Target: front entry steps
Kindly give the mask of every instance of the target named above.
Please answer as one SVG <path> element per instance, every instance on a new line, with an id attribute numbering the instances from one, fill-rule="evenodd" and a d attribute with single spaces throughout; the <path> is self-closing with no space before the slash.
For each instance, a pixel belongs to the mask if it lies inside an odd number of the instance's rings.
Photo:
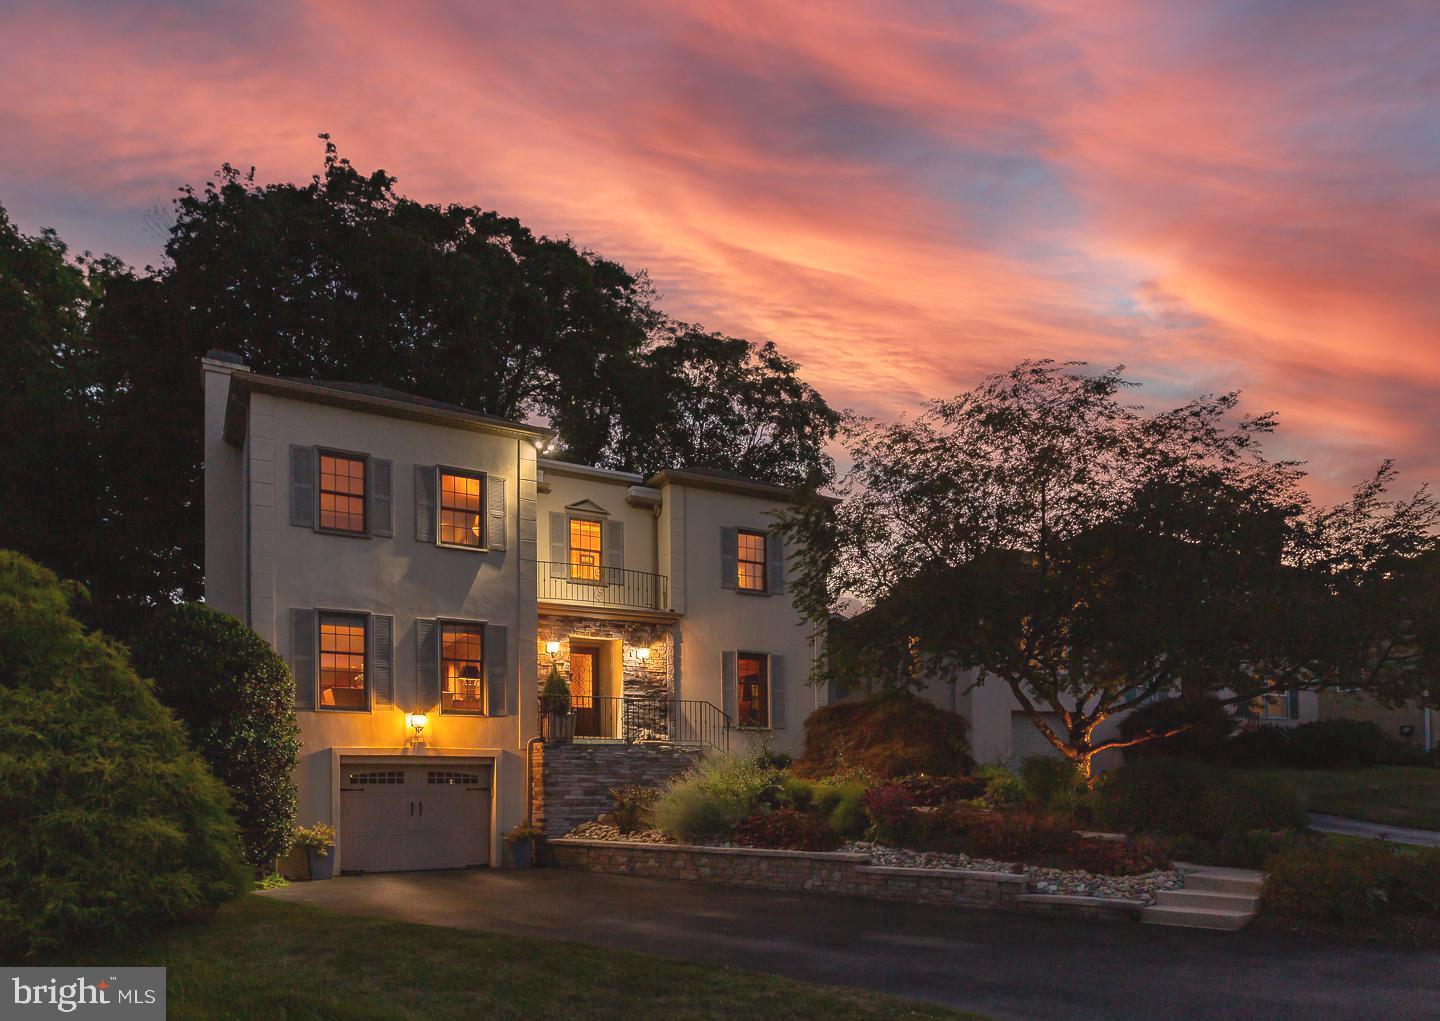
<path id="1" fill-rule="evenodd" d="M 1185 872 L 1185 888 L 1163 891 L 1157 895 L 1157 904 L 1142 909 L 1141 920 L 1146 923 L 1182 927 L 1232 931 L 1244 928 L 1258 914 L 1263 873 L 1250 870 L 1223 868 L 1176 863 L 1176 867 Z"/>

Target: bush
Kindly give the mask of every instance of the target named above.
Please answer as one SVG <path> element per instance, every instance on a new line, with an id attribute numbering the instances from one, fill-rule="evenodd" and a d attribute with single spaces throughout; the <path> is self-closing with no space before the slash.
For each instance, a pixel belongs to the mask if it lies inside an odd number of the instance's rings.
<path id="1" fill-rule="evenodd" d="M 893 784 L 881 784 L 867 789 L 861 799 L 865 813 L 871 824 L 869 834 L 876 841 L 894 846 L 914 847 L 923 836 L 926 828 L 926 817 L 916 810 L 914 799 L 903 787 Z"/>
<path id="2" fill-rule="evenodd" d="M 1045 807 L 1066 812 L 1073 812 L 1076 806 L 1078 794 L 1085 788 L 1084 780 L 1076 764 L 1068 759 L 1052 756 L 1036 756 L 1027 758 L 1021 763 L 1020 776 L 1027 799 Z"/>
<path id="3" fill-rule="evenodd" d="M 1156 758 L 1128 764 L 1100 778 L 1091 801 L 1099 825 L 1124 831 L 1187 834 L 1209 840 L 1253 830 L 1279 830 L 1301 828 L 1305 823 L 1304 811 L 1294 791 L 1284 783 L 1262 776 L 1174 759 Z"/>
<path id="4" fill-rule="evenodd" d="M 729 840 L 740 821 L 762 809 L 778 806 L 783 795 L 783 774 L 754 757 L 718 755 L 704 758 L 685 774 L 675 779 L 655 803 L 652 814 L 655 827 L 674 839 L 689 843 L 700 843 Z"/>
<path id="5" fill-rule="evenodd" d="M 1166 848 L 1159 842 L 1142 837 L 1134 837 L 1124 840 L 1085 838 L 1077 836 L 1073 838 L 1069 851 L 1074 867 L 1099 875 L 1122 876 L 1138 875 L 1170 868 L 1171 860 Z"/>
<path id="6" fill-rule="evenodd" d="M 735 831 L 735 843 L 744 847 L 800 850 L 809 851 L 831 851 L 841 845 L 841 838 L 819 814 L 797 811 L 790 808 L 781 808 L 772 812 L 752 814 L 738 824 Z"/>
<path id="7" fill-rule="evenodd" d="M 1023 780 L 1007 767 L 996 764 L 986 764 L 977 771 L 978 777 L 985 781 L 984 799 L 994 806 L 1006 806 L 1023 804 L 1030 796 Z"/>
<path id="8" fill-rule="evenodd" d="M 1270 859 L 1261 899 L 1267 911 L 1281 917 L 1321 921 L 1369 920 L 1389 915 L 1423 915 L 1440 918 L 1440 851 L 1421 849 L 1394 850 L 1375 841 L 1357 844 L 1329 845 L 1319 850 L 1292 851 Z"/>
<path id="9" fill-rule="evenodd" d="M 1145 757 L 1162 756 L 1194 759 L 1213 762 L 1223 759 L 1229 739 L 1238 725 L 1236 719 L 1218 698 L 1206 696 L 1197 699 L 1169 698 L 1143 706 L 1126 715 L 1119 723 L 1121 738 L 1130 739 L 1147 732 L 1163 732 L 1175 726 L 1190 722 L 1189 729 L 1170 737 L 1155 739 L 1126 748 L 1124 752 L 1126 761 L 1136 761 Z"/>
<path id="10" fill-rule="evenodd" d="M 1291 727 L 1257 725 L 1239 732 L 1228 742 L 1224 751 L 1224 758 L 1229 764 L 1243 766 L 1279 764 L 1287 761 Z"/>
<path id="11" fill-rule="evenodd" d="M 156 694 L 182 721 L 194 747 L 234 798 L 247 862 L 257 867 L 268 867 L 287 850 L 296 811 L 295 771 L 300 745 L 294 707 L 296 689 L 288 667 L 269 644 L 235 618 L 193 602 L 173 607 L 162 613 L 135 646 L 134 661 L 139 672 L 156 680 Z"/>
<path id="12" fill-rule="evenodd" d="M 959 845 L 966 854 L 1011 862 L 1023 861 L 1037 855 L 1056 855 L 1068 851 L 1073 839 L 1073 828 L 1068 819 L 1056 816 L 1026 812 L 980 812 L 963 819 L 963 832 L 959 834 Z"/>
<path id="13" fill-rule="evenodd" d="M 866 789 L 864 784 L 854 781 L 822 782 L 814 785 L 812 792 L 814 810 L 824 816 L 832 829 L 846 839 L 857 839 L 863 835 L 869 824 L 869 819 L 864 809 L 862 801 Z"/>
<path id="14" fill-rule="evenodd" d="M 1271 858 L 1277 855 L 1305 849 L 1313 850 L 1326 844 L 1326 838 L 1320 835 L 1289 830 L 1252 830 L 1228 834 L 1216 840 L 1206 840 L 1191 835 L 1163 836 L 1159 838 L 1172 859 L 1207 865 L 1251 869 L 1264 869 Z"/>
<path id="15" fill-rule="evenodd" d="M 139 935 L 144 929 L 211 907 L 249 887 L 228 794 L 186 743 L 184 731 L 131 666 L 122 647 L 98 634 L 85 632 L 70 611 L 70 597 L 82 590 L 63 587 L 53 573 L 12 552 L 0 551 L 0 828 L 0 961 L 62 952 L 79 944 Z"/>
<path id="16" fill-rule="evenodd" d="M 973 767 L 968 738 L 969 726 L 965 718 L 908 693 L 882 693 L 857 701 L 841 702 L 815 710 L 806 718 L 804 751 L 793 767 L 797 775 L 818 778 L 852 774 L 882 780 L 915 774 L 950 776 L 966 775 Z"/>
<path id="17" fill-rule="evenodd" d="M 895 779 L 891 783 L 908 793 L 916 806 L 935 807 L 957 801 L 972 800 L 984 794 L 987 782 L 977 777 L 944 777 L 917 775 Z"/>
<path id="18" fill-rule="evenodd" d="M 615 825 L 622 835 L 644 830 L 649 827 L 651 814 L 662 793 L 659 788 L 649 786 L 632 784 L 610 789 L 610 793 L 614 806 L 612 814 Z"/>
<path id="19" fill-rule="evenodd" d="M 1290 729 L 1289 738 L 1285 745 L 1285 760 L 1280 764 L 1303 768 L 1362 768 L 1396 762 L 1401 758 L 1403 745 L 1373 722 L 1348 719 L 1329 719 L 1305 723 Z"/>

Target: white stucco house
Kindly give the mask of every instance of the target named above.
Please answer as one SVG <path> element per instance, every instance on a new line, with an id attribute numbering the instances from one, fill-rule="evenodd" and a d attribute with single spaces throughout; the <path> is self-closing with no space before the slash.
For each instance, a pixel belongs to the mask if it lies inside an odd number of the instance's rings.
<path id="1" fill-rule="evenodd" d="M 205 601 L 247 623 L 292 665 L 303 746 L 298 771 L 299 823 L 330 822 L 337 830 L 336 869 L 369 871 L 501 864 L 501 834 L 527 817 L 529 753 L 539 731 L 538 684 L 553 663 L 568 677 L 575 701 L 577 741 L 657 740 L 737 750 L 764 740 L 777 750 L 799 752 L 802 720 L 825 694 L 805 683 L 820 636 L 798 615 L 786 590 L 787 560 L 770 513 L 791 497 L 787 490 L 712 471 L 662 471 L 648 478 L 540 457 L 553 433 L 379 387 L 278 378 L 253 373 L 229 355 L 204 358 Z"/>

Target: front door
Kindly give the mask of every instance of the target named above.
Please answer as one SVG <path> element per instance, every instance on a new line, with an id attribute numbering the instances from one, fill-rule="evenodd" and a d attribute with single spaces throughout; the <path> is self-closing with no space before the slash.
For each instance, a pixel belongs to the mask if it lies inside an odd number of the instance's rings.
<path id="1" fill-rule="evenodd" d="M 576 716 L 576 736 L 593 737 L 609 736 L 600 732 L 601 708 L 596 697 L 596 685 L 598 673 L 599 649 L 593 646 L 576 646 L 572 643 L 570 658 L 570 686 L 573 706 Z"/>

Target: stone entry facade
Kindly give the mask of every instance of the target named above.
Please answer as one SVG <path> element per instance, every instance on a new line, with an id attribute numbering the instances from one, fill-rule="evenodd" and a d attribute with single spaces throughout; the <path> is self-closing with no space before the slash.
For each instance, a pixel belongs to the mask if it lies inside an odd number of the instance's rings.
<path id="1" fill-rule="evenodd" d="M 662 787 L 673 777 L 686 771 L 698 759 L 699 751 L 674 746 L 577 742 L 564 744 L 538 743 L 532 752 L 531 775 L 533 797 L 532 822 L 550 837 L 562 837 L 580 823 L 594 820 L 615 808 L 610 789 L 628 785 Z"/>
<path id="2" fill-rule="evenodd" d="M 674 696 L 675 624 L 609 619 L 601 617 L 540 613 L 538 620 L 537 647 L 538 682 L 542 687 L 553 660 L 546 650 L 548 642 L 559 642 L 560 649 L 553 659 L 563 675 L 569 676 L 571 638 L 621 642 L 622 647 L 621 662 L 622 692 L 625 697 L 657 697 L 670 698 Z M 649 659 L 642 660 L 633 653 L 642 647 L 649 650 Z"/>

